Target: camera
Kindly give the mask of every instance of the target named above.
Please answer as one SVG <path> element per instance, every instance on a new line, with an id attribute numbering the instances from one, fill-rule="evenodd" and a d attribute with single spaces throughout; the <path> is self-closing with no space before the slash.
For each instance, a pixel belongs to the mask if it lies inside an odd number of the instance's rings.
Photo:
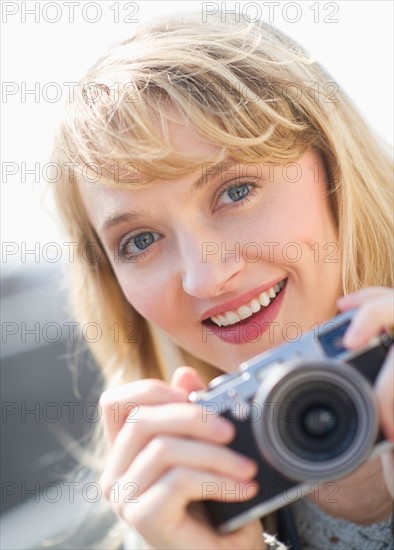
<path id="1" fill-rule="evenodd" d="M 363 349 L 350 351 L 342 345 L 342 339 L 356 310 L 350 310 L 337 316 L 302 336 L 297 342 L 287 343 L 257 356 L 241 364 L 237 372 L 220 376 L 211 382 L 206 391 L 193 392 L 188 399 L 202 407 L 202 415 L 218 414 L 232 421 L 236 428 L 236 435 L 229 447 L 255 460 L 259 467 L 256 477 L 259 487 L 258 494 L 252 499 L 233 502 L 211 500 L 214 490 L 211 486 L 202 497 L 213 525 L 222 533 L 232 532 L 252 520 L 266 515 L 315 490 L 318 483 L 337 479 L 347 474 L 367 459 L 377 455 L 394 446 L 379 432 L 379 417 L 373 390 L 373 385 L 393 341 L 392 336 L 384 332 L 370 341 Z"/>

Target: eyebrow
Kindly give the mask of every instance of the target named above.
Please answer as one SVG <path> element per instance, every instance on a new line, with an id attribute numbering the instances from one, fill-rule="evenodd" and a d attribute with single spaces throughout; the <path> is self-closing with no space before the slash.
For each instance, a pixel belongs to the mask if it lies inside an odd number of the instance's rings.
<path id="1" fill-rule="evenodd" d="M 199 178 L 194 182 L 192 183 L 191 188 L 192 193 L 196 192 L 204 186 L 217 178 L 222 173 L 223 167 L 230 167 L 238 163 L 229 157 L 218 163 L 207 162 L 202 165 L 203 172 Z M 109 217 L 103 224 L 100 229 L 100 233 L 103 234 L 111 228 L 121 223 L 141 219 L 143 215 L 135 211 L 130 211 Z M 204 171 L 204 166 L 211 168 L 212 172 Z"/>
<path id="2" fill-rule="evenodd" d="M 222 172 L 224 167 L 230 168 L 238 163 L 230 157 L 226 157 L 224 160 L 218 163 L 211 162 L 207 162 L 202 164 L 203 174 L 191 185 L 192 192 L 196 191 L 203 187 L 205 184 L 209 183 L 217 178 Z M 204 167 L 207 167 L 207 171 L 204 171 Z M 214 169 L 210 172 L 208 170 L 210 169 Z"/>
<path id="3" fill-rule="evenodd" d="M 104 222 L 100 229 L 100 234 L 104 233 L 114 226 L 124 222 L 128 222 L 133 220 L 137 220 L 142 217 L 140 213 L 133 211 L 129 211 L 131 212 L 126 212 L 109 218 Z"/>

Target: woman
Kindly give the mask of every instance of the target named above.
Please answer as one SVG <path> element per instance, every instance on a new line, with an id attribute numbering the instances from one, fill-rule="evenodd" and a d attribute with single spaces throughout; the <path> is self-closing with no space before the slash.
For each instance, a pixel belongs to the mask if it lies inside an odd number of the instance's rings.
<path id="1" fill-rule="evenodd" d="M 391 164 L 382 146 L 333 79 L 295 43 L 266 23 L 222 23 L 219 15 L 204 23 L 194 15 L 151 23 L 103 57 L 81 81 L 81 94 L 69 107 L 56 142 L 56 161 L 65 168 L 54 192 L 72 241 L 79 243 L 72 287 L 77 318 L 83 323 L 98 322 L 103 337 L 91 347 L 108 385 L 102 399 L 106 448 L 100 484 L 112 508 L 154 548 L 262 548 L 281 545 L 261 530 L 269 527 L 273 518 L 254 521 L 225 536 L 214 531 L 201 505 L 203 483 L 214 483 L 236 491 L 233 497 L 218 495 L 217 500 L 252 498 L 259 488 L 250 488 L 258 465 L 225 445 L 234 438 L 234 427 L 213 414 L 202 423 L 200 409 L 189 402 L 189 394 L 222 372 L 234 372 L 241 362 L 286 341 L 291 341 L 343 310 L 358 308 L 344 343 L 356 350 L 393 323 Z M 303 548 L 353 547 L 375 540 L 376 549 L 390 546 L 390 458 L 371 460 L 336 483 L 337 498 L 331 499 L 324 487 L 297 503 L 292 509 L 295 528 Z M 380 372 L 376 390 L 382 426 L 387 438 L 394 441 L 392 351 Z M 286 521 L 287 534 L 281 528 L 282 515 L 272 529 L 290 541 L 291 520 Z M 316 532 L 316 517 L 323 528 Z"/>

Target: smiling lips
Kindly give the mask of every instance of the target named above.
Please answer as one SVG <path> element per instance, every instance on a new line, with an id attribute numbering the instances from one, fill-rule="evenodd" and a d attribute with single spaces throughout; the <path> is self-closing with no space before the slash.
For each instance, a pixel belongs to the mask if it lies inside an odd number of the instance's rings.
<path id="1" fill-rule="evenodd" d="M 247 318 L 260 311 L 261 308 L 266 307 L 273 301 L 285 284 L 285 280 L 283 280 L 261 293 L 255 298 L 254 298 L 234 311 L 227 311 L 222 314 L 210 317 L 210 320 L 219 326 L 226 326 L 235 324 Z"/>

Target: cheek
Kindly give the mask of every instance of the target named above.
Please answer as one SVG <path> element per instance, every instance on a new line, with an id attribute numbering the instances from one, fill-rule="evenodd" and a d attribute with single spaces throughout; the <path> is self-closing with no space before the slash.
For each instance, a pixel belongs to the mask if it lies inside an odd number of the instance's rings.
<path id="1" fill-rule="evenodd" d="M 298 204 L 296 200 L 286 204 L 278 198 L 257 212 L 247 223 L 241 225 L 236 233 L 237 239 L 240 243 L 243 252 L 252 262 L 255 255 L 267 263 L 286 263 L 285 259 L 280 252 L 295 243 L 309 246 L 319 239 L 322 221 L 321 214 L 305 209 L 303 204 Z"/>
<path id="2" fill-rule="evenodd" d="M 269 232 L 277 241 L 298 241 L 309 245 L 318 240 L 336 240 L 336 232 L 328 203 L 325 196 L 326 189 L 324 184 L 307 179 L 292 183 L 284 183 L 278 184 L 283 188 L 271 199 L 271 207 L 272 213 Z"/>
<path id="3" fill-rule="evenodd" d="M 171 290 L 164 277 L 156 276 L 146 277 L 142 272 L 138 274 L 127 276 L 127 274 L 123 274 L 117 278 L 127 300 L 134 309 L 149 321 L 159 325 L 163 323 L 163 319 L 169 319 L 174 308 L 170 303 Z"/>

